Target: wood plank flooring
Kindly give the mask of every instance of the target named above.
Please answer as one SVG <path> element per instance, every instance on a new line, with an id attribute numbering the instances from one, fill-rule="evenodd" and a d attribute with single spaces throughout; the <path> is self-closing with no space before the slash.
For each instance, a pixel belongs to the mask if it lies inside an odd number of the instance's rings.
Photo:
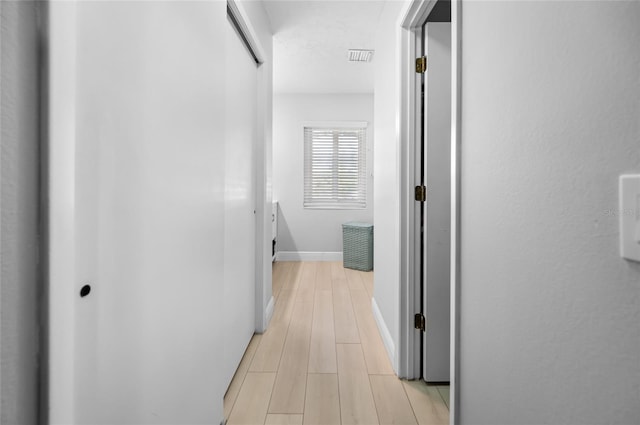
<path id="1" fill-rule="evenodd" d="M 341 262 L 276 262 L 273 266 L 273 293 L 275 300 L 274 314 L 268 330 L 262 335 L 255 335 L 247 349 L 224 399 L 224 410 L 228 425 L 359 425 L 441 425 L 449 424 L 448 400 L 449 394 L 448 386 L 428 386 L 421 382 L 400 380 L 395 376 L 371 310 L 371 298 L 373 294 L 373 274 L 343 268 Z"/>

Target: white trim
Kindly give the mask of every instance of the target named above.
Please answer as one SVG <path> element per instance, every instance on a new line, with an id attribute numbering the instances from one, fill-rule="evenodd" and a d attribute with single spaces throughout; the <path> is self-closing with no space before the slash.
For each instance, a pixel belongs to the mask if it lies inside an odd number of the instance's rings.
<path id="1" fill-rule="evenodd" d="M 450 370 L 450 424 L 459 424 L 460 388 L 460 339 L 461 331 L 460 327 L 461 265 L 461 176 L 462 169 L 461 156 L 462 145 L 461 140 L 462 83 L 462 1 L 452 1 L 451 5 L 452 87 L 451 121 L 452 125 L 451 136 L 451 184 L 452 188 L 451 199 L 451 265 L 450 274 L 451 290 L 450 301 L 451 305 Z"/>
<path id="2" fill-rule="evenodd" d="M 419 117 L 420 111 L 420 99 L 416 94 L 420 79 L 413 66 L 415 57 L 422 54 L 421 47 L 422 27 L 428 15 L 435 5 L 436 0 L 414 0 L 407 5 L 399 21 L 400 33 L 400 97 L 399 102 L 400 142 L 400 236 L 401 254 L 400 263 L 399 354 L 398 375 L 403 378 L 414 379 L 419 377 L 420 360 L 420 338 L 413 325 L 414 315 L 419 310 L 419 267 L 420 263 L 419 238 L 418 233 L 413 230 L 419 226 L 419 215 L 416 210 L 416 204 L 411 196 L 419 174 L 416 164 L 416 149 L 421 136 L 421 129 Z"/>
<path id="3" fill-rule="evenodd" d="M 48 136 L 45 143 L 46 155 L 46 238 L 45 305 L 46 334 L 44 368 L 46 388 L 43 392 L 46 423 L 57 424 L 75 423 L 75 336 L 73 331 L 76 325 L 74 297 L 70 295 L 75 293 L 75 225 L 76 203 L 75 195 L 76 119 L 76 41 L 77 1 L 63 2 L 52 1 L 46 3 L 45 26 L 46 69 L 43 84 L 48 91 L 43 113 L 44 125 L 48 125 Z"/>
<path id="4" fill-rule="evenodd" d="M 343 261 L 343 252 L 311 252 L 289 251 L 278 251 L 276 254 L 276 261 Z"/>
<path id="5" fill-rule="evenodd" d="M 394 371 L 397 375 L 398 365 L 398 360 L 396 354 L 396 348 L 392 337 L 377 304 L 375 298 L 372 298 L 372 311 L 379 331 L 381 336 L 388 355 L 391 362 L 393 366 Z"/>
<path id="6" fill-rule="evenodd" d="M 265 315 L 264 322 L 268 324 L 273 316 L 274 310 L 274 306 L 275 300 L 273 296 L 272 295 L 267 305 L 265 311 Z M 266 327 L 263 331 L 263 332 L 266 331 Z"/>

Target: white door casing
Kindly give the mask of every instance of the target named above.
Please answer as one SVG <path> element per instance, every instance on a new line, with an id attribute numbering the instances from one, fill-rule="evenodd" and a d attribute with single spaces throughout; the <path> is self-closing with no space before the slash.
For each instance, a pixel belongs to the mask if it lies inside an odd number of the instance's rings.
<path id="1" fill-rule="evenodd" d="M 401 250 L 400 277 L 400 321 L 399 374 L 404 377 L 415 378 L 419 360 L 419 346 L 413 326 L 414 300 L 416 284 L 420 280 L 414 278 L 417 272 L 415 257 L 414 234 L 415 206 L 412 198 L 413 190 L 415 141 L 420 137 L 419 124 L 419 103 L 416 97 L 416 75 L 413 63 L 418 52 L 417 46 L 421 37 L 421 28 L 424 24 L 429 13 L 435 5 L 436 0 L 411 0 L 404 9 L 399 20 L 399 37 L 400 97 L 399 114 L 401 146 L 400 192 L 401 196 L 400 230 Z M 462 1 L 453 1 L 451 5 L 451 78 L 452 84 L 451 103 L 451 240 L 450 286 L 451 290 L 450 381 L 451 385 L 450 398 L 450 424 L 459 424 L 460 348 L 459 344 L 460 328 L 460 241 L 461 237 L 460 216 L 460 182 L 461 166 L 460 159 L 461 145 L 460 141 L 461 111 L 461 17 Z"/>
<path id="2" fill-rule="evenodd" d="M 407 4 L 399 20 L 400 100 L 399 104 L 400 160 L 400 241 L 401 245 L 399 326 L 400 330 L 398 376 L 409 379 L 416 379 L 420 377 L 420 334 L 414 327 L 414 315 L 420 311 L 420 273 L 421 269 L 420 256 L 420 205 L 413 199 L 414 187 L 420 180 L 419 160 L 420 156 L 420 141 L 422 134 L 420 118 L 422 113 L 419 93 L 422 77 L 415 71 L 415 58 L 422 56 L 422 29 L 429 13 L 435 5 L 436 0 L 414 0 Z"/>

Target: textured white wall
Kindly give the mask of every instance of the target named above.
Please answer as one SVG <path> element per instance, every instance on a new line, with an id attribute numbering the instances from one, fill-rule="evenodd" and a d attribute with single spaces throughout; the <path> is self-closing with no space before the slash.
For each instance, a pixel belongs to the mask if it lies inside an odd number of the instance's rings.
<path id="1" fill-rule="evenodd" d="M 399 297 L 400 271 L 399 210 L 400 206 L 399 181 L 399 161 L 400 149 L 397 124 L 397 112 L 399 85 L 398 49 L 397 34 L 399 29 L 397 22 L 403 2 L 386 2 L 379 21 L 376 38 L 374 114 L 374 147 L 376 154 L 374 161 L 375 178 L 374 183 L 374 224 L 375 228 L 374 249 L 375 278 L 374 287 L 374 298 L 382 317 L 394 343 L 394 357 L 397 356 L 397 349 L 399 341 Z M 393 359 L 395 369 L 397 370 L 396 359 Z"/>
<path id="2" fill-rule="evenodd" d="M 278 232 L 278 251 L 326 252 L 342 252 L 342 223 L 353 221 L 373 222 L 373 202 L 371 168 L 373 161 L 373 95 L 283 95 L 274 96 L 273 131 L 274 136 L 273 151 L 273 187 L 274 199 L 279 202 Z M 303 129 L 304 123 L 313 121 L 368 121 L 367 138 L 367 162 L 369 173 L 367 189 L 367 208 L 359 210 L 337 210 L 307 209 L 303 208 L 303 198 L 304 146 Z"/>
<path id="3" fill-rule="evenodd" d="M 1 98 L 1 187 L 0 198 L 1 206 L 1 313 L 0 372 L 1 378 L 0 399 L 0 422 L 10 424 L 28 424 L 38 422 L 39 383 L 38 366 L 41 278 L 41 267 L 38 259 L 39 239 L 39 157 L 40 153 L 39 132 L 39 82 L 37 4 L 33 2 L 0 2 L 1 30 L 0 88 Z"/>
<path id="4" fill-rule="evenodd" d="M 464 424 L 567 424 L 639 423 L 640 411 L 640 264 L 620 259 L 618 249 L 618 218 L 606 212 L 618 209 L 617 176 L 640 171 L 640 2 L 472 2 L 462 4 L 462 212 L 460 421 Z"/>

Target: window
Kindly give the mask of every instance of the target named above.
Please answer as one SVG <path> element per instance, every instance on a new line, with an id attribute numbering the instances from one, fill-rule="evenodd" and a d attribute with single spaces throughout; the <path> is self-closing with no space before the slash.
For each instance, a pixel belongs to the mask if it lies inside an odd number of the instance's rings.
<path id="1" fill-rule="evenodd" d="M 304 126 L 304 208 L 331 208 L 358 209 L 366 207 L 366 123 L 355 123 L 354 127 L 320 127 Z"/>

